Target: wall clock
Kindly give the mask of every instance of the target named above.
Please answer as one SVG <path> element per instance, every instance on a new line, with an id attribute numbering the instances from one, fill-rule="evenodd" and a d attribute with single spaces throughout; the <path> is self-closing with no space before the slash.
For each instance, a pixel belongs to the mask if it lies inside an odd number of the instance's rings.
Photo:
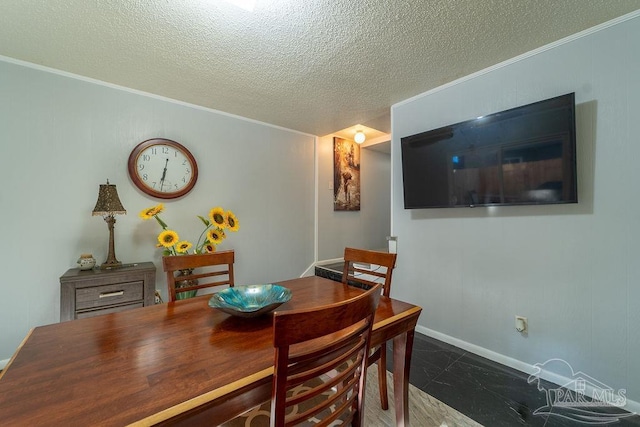
<path id="1" fill-rule="evenodd" d="M 197 180 L 198 172 L 196 160 L 189 150 L 182 145 L 174 141 L 160 138 L 143 141 L 132 150 L 128 162 L 128 172 L 134 184 L 145 193 L 151 196 L 162 199 L 171 199 L 181 197 L 192 190 Z"/>

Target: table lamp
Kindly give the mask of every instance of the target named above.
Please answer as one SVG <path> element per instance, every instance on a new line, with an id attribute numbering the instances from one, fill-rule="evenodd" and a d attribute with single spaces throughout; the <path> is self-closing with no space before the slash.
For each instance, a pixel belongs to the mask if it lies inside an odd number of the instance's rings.
<path id="1" fill-rule="evenodd" d="M 109 249 L 107 259 L 100 267 L 102 269 L 118 268 L 122 263 L 116 259 L 114 247 L 114 225 L 116 221 L 114 215 L 119 214 L 127 214 L 119 199 L 115 185 L 109 184 L 108 180 L 106 185 L 100 185 L 98 199 L 92 213 L 92 216 L 102 216 L 107 224 L 109 231 Z"/>

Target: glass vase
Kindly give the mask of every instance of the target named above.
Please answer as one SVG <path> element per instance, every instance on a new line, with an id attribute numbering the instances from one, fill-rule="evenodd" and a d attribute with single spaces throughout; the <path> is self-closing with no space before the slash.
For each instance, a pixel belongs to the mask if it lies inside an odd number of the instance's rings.
<path id="1" fill-rule="evenodd" d="M 177 280 L 175 284 L 176 291 L 181 288 L 186 287 L 194 286 L 198 284 L 198 279 L 189 279 L 187 280 Z M 176 292 L 176 300 L 181 300 L 191 298 L 197 295 L 197 290 L 190 290 L 192 291 L 180 292 Z M 193 269 L 186 269 L 184 270 L 179 270 L 176 275 L 176 279 L 182 276 L 188 276 L 193 274 Z"/>

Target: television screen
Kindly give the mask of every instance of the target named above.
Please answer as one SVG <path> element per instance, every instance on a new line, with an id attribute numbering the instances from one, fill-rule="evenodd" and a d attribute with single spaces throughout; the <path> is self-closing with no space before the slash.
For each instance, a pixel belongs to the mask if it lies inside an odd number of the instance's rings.
<path id="1" fill-rule="evenodd" d="M 401 138 L 401 150 L 405 209 L 569 203 L 577 203 L 575 120 L 575 103 L 574 92 L 564 95 L 440 128 Z"/>

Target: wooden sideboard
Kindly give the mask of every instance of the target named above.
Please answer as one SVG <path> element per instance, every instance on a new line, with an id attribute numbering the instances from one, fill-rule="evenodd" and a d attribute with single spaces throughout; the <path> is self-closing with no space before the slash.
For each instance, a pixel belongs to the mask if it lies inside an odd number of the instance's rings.
<path id="1" fill-rule="evenodd" d="M 141 262 L 143 263 L 126 264 L 119 268 L 102 270 L 97 268 L 90 270 L 69 269 L 65 274 L 60 277 L 60 321 L 64 321 L 83 318 L 120 311 L 132 308 L 154 305 L 155 296 L 155 284 L 156 268 L 152 262 Z"/>

